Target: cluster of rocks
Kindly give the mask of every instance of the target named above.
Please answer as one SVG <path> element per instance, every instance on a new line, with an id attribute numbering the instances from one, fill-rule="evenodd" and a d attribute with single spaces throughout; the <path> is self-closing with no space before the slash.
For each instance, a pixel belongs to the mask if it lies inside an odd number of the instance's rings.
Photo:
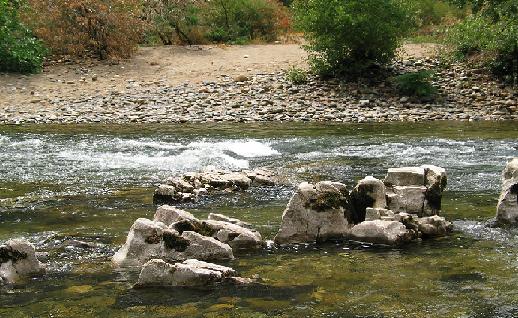
<path id="1" fill-rule="evenodd" d="M 206 284 L 217 282 L 228 281 L 229 273 L 235 278 L 229 281 L 240 282 L 247 282 L 248 280 L 234 277 L 235 272 L 215 264 L 199 262 L 202 261 L 229 260 L 234 258 L 235 251 L 263 248 L 265 244 L 259 232 L 251 228 L 249 224 L 220 214 L 209 214 L 208 220 L 199 220 L 190 213 L 167 205 L 158 208 L 152 220 L 141 218 L 136 220 L 129 232 L 126 242 L 113 257 L 113 262 L 118 266 L 143 266 L 137 286 L 178 286 L 197 281 L 202 281 Z M 174 264 L 181 261 L 185 261 L 181 264 Z M 194 267 L 189 270 L 185 267 Z"/>
<path id="2" fill-rule="evenodd" d="M 199 196 L 214 192 L 225 192 L 242 191 L 248 189 L 253 185 L 262 186 L 272 186 L 276 184 L 276 179 L 273 173 L 264 169 L 244 170 L 235 172 L 231 171 L 211 169 L 206 171 L 195 173 L 196 172 L 187 173 L 181 176 L 168 178 L 165 183 L 158 186 L 154 193 L 153 200 L 155 204 L 174 204 L 174 203 L 195 201 Z"/>
<path id="3" fill-rule="evenodd" d="M 497 222 L 505 224 L 518 224 L 518 157 L 508 162 L 502 174 L 502 188 L 497 207 L 497 217 L 496 215 Z"/>
<path id="4" fill-rule="evenodd" d="M 324 181 L 316 184 L 302 183 L 292 198 L 283 214 L 281 227 L 274 240 L 278 244 L 321 242 L 331 240 L 351 240 L 370 243 L 394 245 L 408 242 L 420 238 L 446 235 L 452 229 L 452 224 L 438 215 L 443 191 L 447 182 L 446 171 L 442 168 L 428 165 L 426 166 L 389 169 L 384 181 L 369 176 L 359 182 L 350 192 L 345 184 L 336 182 Z"/>
<path id="5" fill-rule="evenodd" d="M 0 109 L 0 123 L 90 123 L 94 122 L 113 123 L 139 122 L 146 123 L 215 122 L 302 121 L 371 122 L 447 120 L 518 120 L 518 97 L 515 90 L 505 87 L 485 76 L 479 70 L 470 70 L 461 65 L 454 65 L 445 70 L 440 69 L 438 60 L 426 59 L 398 62 L 394 67 L 397 73 L 422 69 L 438 68 L 435 85 L 439 91 L 439 98 L 433 101 L 422 102 L 398 95 L 388 80 L 375 85 L 323 81 L 313 78 L 307 84 L 296 85 L 287 80 L 284 72 L 239 77 L 235 79 L 227 76 L 216 82 L 206 82 L 196 85 L 187 84 L 174 87 L 167 85 L 165 81 L 141 82 L 137 80 L 128 80 L 125 89 L 106 91 L 73 99 L 60 96 L 27 99 L 27 105 L 13 105 Z"/>
<path id="6" fill-rule="evenodd" d="M 34 246 L 24 239 L 13 239 L 0 246 L 0 285 L 9 284 L 16 284 L 21 282 L 25 279 L 34 275 L 42 274 L 45 270 L 43 266 L 37 258 Z"/>

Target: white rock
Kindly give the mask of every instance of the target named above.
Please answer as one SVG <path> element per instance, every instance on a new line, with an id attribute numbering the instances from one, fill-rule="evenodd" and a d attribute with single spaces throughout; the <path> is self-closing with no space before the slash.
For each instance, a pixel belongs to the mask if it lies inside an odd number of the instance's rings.
<path id="1" fill-rule="evenodd" d="M 518 180 L 518 157 L 514 158 L 510 161 L 507 164 L 503 171 L 502 176 L 502 182 L 513 179 Z"/>
<path id="2" fill-rule="evenodd" d="M 354 208 L 353 219 L 352 221 L 356 224 L 365 220 L 366 208 L 371 208 L 382 209 L 387 207 L 385 186 L 382 181 L 371 176 L 367 176 L 367 177 L 359 181 L 356 187 L 351 191 L 351 203 Z"/>
<path id="3" fill-rule="evenodd" d="M 160 259 L 153 259 L 146 263 L 141 270 L 136 287 L 172 287 L 181 286 L 186 287 L 205 286 L 221 282 L 228 278 L 234 277 L 238 274 L 232 268 L 205 262 L 194 259 L 188 259 L 182 263 L 172 264 L 166 262 Z"/>
<path id="4" fill-rule="evenodd" d="M 421 167 L 403 167 L 401 168 L 389 168 L 386 176 L 384 182 L 388 186 L 425 186 L 425 169 Z"/>
<path id="5" fill-rule="evenodd" d="M 220 241 L 229 244 L 234 250 L 245 249 L 250 249 L 262 247 L 265 245 L 259 232 L 234 224 L 222 221 L 211 220 L 203 221 L 203 225 L 211 229 L 215 232 L 213 236 Z"/>
<path id="6" fill-rule="evenodd" d="M 503 183 L 501 192 L 497 206 L 497 221 L 501 223 L 507 223 L 514 224 L 518 223 L 518 178 L 516 179 L 511 179 L 507 180 Z"/>
<path id="7" fill-rule="evenodd" d="M 191 258 L 195 258 L 203 260 L 233 259 L 233 255 L 231 247 L 227 244 L 220 242 L 213 238 L 204 236 L 192 231 L 185 231 L 181 234 L 175 230 L 167 227 L 164 223 L 152 221 L 144 218 L 140 218 L 132 225 L 125 244 L 116 252 L 112 259 L 115 265 L 120 266 L 139 266 L 152 259 L 163 259 L 169 261 L 179 261 Z"/>
<path id="8" fill-rule="evenodd" d="M 339 183 L 327 182 L 321 182 L 315 185 L 304 182 L 300 184 L 296 192 L 290 200 L 287 207 L 283 213 L 281 226 L 274 240 L 277 244 L 314 242 L 344 237 L 350 227 L 349 223 L 345 215 L 350 212 L 346 210 L 345 204 L 348 200 L 348 193 L 345 185 Z"/>
<path id="9" fill-rule="evenodd" d="M 411 234 L 401 222 L 394 221 L 373 220 L 375 221 L 365 221 L 353 227 L 350 232 L 350 238 L 355 241 L 378 244 L 394 245 L 404 243 L 409 241 L 413 238 Z"/>
<path id="10" fill-rule="evenodd" d="M 169 226 L 173 223 L 186 220 L 192 222 L 199 223 L 200 221 L 190 213 L 186 211 L 167 205 L 162 205 L 156 211 L 153 219 L 154 221 L 161 222 Z"/>
<path id="11" fill-rule="evenodd" d="M 44 273 L 44 268 L 37 258 L 34 246 L 26 240 L 22 239 L 13 239 L 8 241 L 3 245 L 0 246 L 0 286 L 2 282 L 12 284 L 21 283 L 23 279 L 33 275 Z"/>
<path id="12" fill-rule="evenodd" d="M 423 186 L 396 186 L 387 191 L 387 204 L 388 208 L 396 213 L 403 212 L 416 214 L 419 216 L 425 216 L 425 196 L 427 188 Z"/>
<path id="13" fill-rule="evenodd" d="M 452 228 L 451 222 L 446 221 L 445 218 L 435 215 L 433 216 L 425 217 L 417 219 L 418 227 L 419 231 L 421 232 L 424 237 L 443 236 L 450 232 Z"/>
<path id="14" fill-rule="evenodd" d="M 222 214 L 210 213 L 209 212 L 208 219 L 208 220 L 221 221 L 238 225 L 242 227 L 249 228 L 251 228 L 251 224 L 247 223 L 235 218 L 231 218 Z"/>

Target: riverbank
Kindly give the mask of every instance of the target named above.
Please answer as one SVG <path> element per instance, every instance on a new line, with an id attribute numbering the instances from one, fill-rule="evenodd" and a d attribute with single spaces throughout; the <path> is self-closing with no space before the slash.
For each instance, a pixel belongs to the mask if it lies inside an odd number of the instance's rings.
<path id="1" fill-rule="evenodd" d="M 321 81 L 312 77 L 307 84 L 295 85 L 286 79 L 286 70 L 291 66 L 305 67 L 305 54 L 296 44 L 222 48 L 201 47 L 197 50 L 182 48 L 168 48 L 179 59 L 174 65 L 172 59 L 162 60 L 164 47 L 145 50 L 130 64 L 106 66 L 77 67 L 73 76 L 71 67 L 58 66 L 36 78 L 13 78 L 5 75 L 1 80 L 6 85 L 0 85 L 0 124 L 43 123 L 166 123 L 296 121 L 369 122 L 453 120 L 518 120 L 518 94 L 515 89 L 501 85 L 479 71 L 456 64 L 444 69 L 430 52 L 408 47 L 394 67 L 395 74 L 424 69 L 437 69 L 434 85 L 440 90 L 436 100 L 425 102 L 399 96 L 389 81 L 369 85 L 334 81 Z"/>

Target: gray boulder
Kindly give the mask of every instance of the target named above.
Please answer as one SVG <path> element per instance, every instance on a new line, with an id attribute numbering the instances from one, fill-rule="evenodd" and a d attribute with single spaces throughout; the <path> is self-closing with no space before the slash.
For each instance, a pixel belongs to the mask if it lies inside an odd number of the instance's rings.
<path id="1" fill-rule="evenodd" d="M 140 273 L 137 284 L 136 283 L 135 288 L 152 287 L 195 287 L 212 285 L 217 283 L 230 282 L 248 283 L 252 281 L 238 277 L 236 272 L 232 268 L 205 262 L 194 259 L 189 259 L 181 263 L 171 264 L 159 259 L 154 259 L 147 262 L 143 267 Z"/>
<path id="2" fill-rule="evenodd" d="M 423 237 L 431 237 L 444 236 L 449 233 L 452 229 L 452 223 L 445 220 L 445 218 L 435 215 L 433 216 L 425 217 L 417 219 L 418 227 L 419 231 Z"/>
<path id="3" fill-rule="evenodd" d="M 403 212 L 416 214 L 420 216 L 423 216 L 425 212 L 425 208 L 426 194 L 427 188 L 423 186 L 395 186 L 387 190 L 387 204 L 388 208 L 396 213 Z"/>
<path id="4" fill-rule="evenodd" d="M 340 183 L 325 181 L 327 182 L 320 182 L 315 185 L 305 182 L 300 184 L 296 192 L 290 200 L 287 207 L 283 213 L 281 226 L 274 240 L 276 244 L 298 243 L 319 242 L 331 239 L 336 239 L 343 238 L 351 227 L 347 217 L 350 213 L 349 209 L 349 195 L 346 186 Z"/>
<path id="5" fill-rule="evenodd" d="M 200 221 L 190 213 L 172 206 L 166 205 L 161 205 L 155 213 L 153 220 L 157 222 L 161 222 L 169 226 L 174 223 L 184 221 L 189 221 L 193 223 L 200 223 Z"/>
<path id="6" fill-rule="evenodd" d="M 238 219 L 229 217 L 222 214 L 210 213 L 209 212 L 208 219 L 208 220 L 221 221 L 233 224 L 246 228 L 252 228 L 251 224 L 242 221 Z"/>
<path id="7" fill-rule="evenodd" d="M 421 167 L 404 167 L 400 168 L 389 168 L 386 176 L 384 182 L 388 187 L 395 186 L 424 186 L 425 182 L 425 169 Z"/>
<path id="8" fill-rule="evenodd" d="M 15 284 L 22 282 L 26 278 L 38 274 L 42 274 L 45 270 L 41 263 L 37 260 L 34 246 L 26 240 L 22 239 L 13 239 L 0 246 L 0 286 L 2 283 Z"/>
<path id="9" fill-rule="evenodd" d="M 169 261 L 179 261 L 191 258 L 196 258 L 202 260 L 232 259 L 233 255 L 231 247 L 227 244 L 220 242 L 213 238 L 204 236 L 192 231 L 185 231 L 180 233 L 174 229 L 168 227 L 163 223 L 142 218 L 138 218 L 130 229 L 126 242 L 115 254 L 112 259 L 115 265 L 122 266 L 139 266 L 152 259 L 163 259 Z"/>
<path id="10" fill-rule="evenodd" d="M 354 226 L 350 231 L 349 238 L 355 241 L 377 244 L 394 245 L 405 243 L 411 241 L 414 237 L 414 233 L 408 230 L 403 223 L 396 221 L 374 220 L 372 221 L 365 221 Z"/>
<path id="11" fill-rule="evenodd" d="M 502 187 L 497 206 L 497 221 L 500 223 L 514 224 L 518 223 L 518 158 L 515 158 L 508 162 L 502 174 Z"/>
<path id="12" fill-rule="evenodd" d="M 265 246 L 265 244 L 262 240 L 260 233 L 254 230 L 240 226 L 240 225 L 230 223 L 222 221 L 210 220 L 202 221 L 203 227 L 213 231 L 212 236 L 221 242 L 229 244 L 235 252 L 236 250 L 260 248 Z"/>
<path id="13" fill-rule="evenodd" d="M 357 224 L 364 221 L 366 217 L 366 208 L 371 208 L 382 209 L 387 207 L 385 186 L 382 181 L 371 176 L 368 176 L 361 180 L 351 192 L 351 204 L 353 212 L 351 221 L 355 224 Z"/>

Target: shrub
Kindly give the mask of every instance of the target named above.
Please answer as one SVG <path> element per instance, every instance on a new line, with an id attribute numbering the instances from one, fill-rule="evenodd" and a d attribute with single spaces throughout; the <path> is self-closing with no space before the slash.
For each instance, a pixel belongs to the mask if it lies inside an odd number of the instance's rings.
<path id="1" fill-rule="evenodd" d="M 25 17 L 26 21 L 32 25 L 35 32 L 50 48 L 54 54 L 67 54 L 81 56 L 92 54 L 101 59 L 112 58 L 125 58 L 130 56 L 137 47 L 142 29 L 142 21 L 140 17 L 141 0 L 51 0 L 47 1 L 35 0 L 29 0 L 32 9 Z"/>
<path id="2" fill-rule="evenodd" d="M 293 3 L 297 26 L 304 32 L 309 43 L 306 47 L 310 54 L 310 64 L 317 73 L 324 76 L 347 77 L 358 77 L 370 67 L 387 63 L 393 58 L 403 36 L 407 35 L 412 25 L 409 11 L 399 0 L 298 0 Z"/>
<path id="3" fill-rule="evenodd" d="M 276 0 L 213 0 L 208 3 L 204 16 L 208 30 L 207 37 L 211 40 L 217 42 L 237 42 L 241 43 L 249 41 L 253 39 L 259 39 L 267 41 L 275 40 L 282 28 L 286 28 L 288 23 L 287 13 L 285 8 Z"/>
<path id="4" fill-rule="evenodd" d="M 192 44 L 204 42 L 200 18 L 201 11 L 204 7 L 204 1 L 200 0 L 146 0 L 144 7 L 144 14 L 150 25 L 149 35 L 155 35 L 160 39 L 161 43 L 166 45 L 179 44 Z"/>
<path id="5" fill-rule="evenodd" d="M 499 1 L 485 1 L 483 5 L 479 4 L 475 7 L 478 11 L 451 29 L 448 35 L 448 41 L 453 48 L 454 58 L 469 60 L 480 66 L 487 68 L 507 81 L 517 84 L 518 80 L 518 2 L 514 0 L 503 0 Z"/>
<path id="6" fill-rule="evenodd" d="M 292 67 L 287 71 L 286 78 L 292 83 L 297 85 L 307 83 L 307 73 L 303 70 L 299 68 L 293 67 Z"/>
<path id="7" fill-rule="evenodd" d="M 22 1 L 8 0 L 0 0 L 0 71 L 27 73 L 39 72 L 42 68 L 42 64 L 46 51 L 42 43 L 33 36 L 31 31 L 24 25 L 20 21 L 18 13 L 23 6 Z"/>
<path id="8" fill-rule="evenodd" d="M 412 97 L 416 97 L 424 99 L 430 99 L 434 97 L 437 93 L 437 89 L 432 85 L 431 81 L 432 73 L 428 71 L 418 71 L 404 74 L 397 76 L 394 80 L 396 89 L 397 89 L 400 95 Z"/>

